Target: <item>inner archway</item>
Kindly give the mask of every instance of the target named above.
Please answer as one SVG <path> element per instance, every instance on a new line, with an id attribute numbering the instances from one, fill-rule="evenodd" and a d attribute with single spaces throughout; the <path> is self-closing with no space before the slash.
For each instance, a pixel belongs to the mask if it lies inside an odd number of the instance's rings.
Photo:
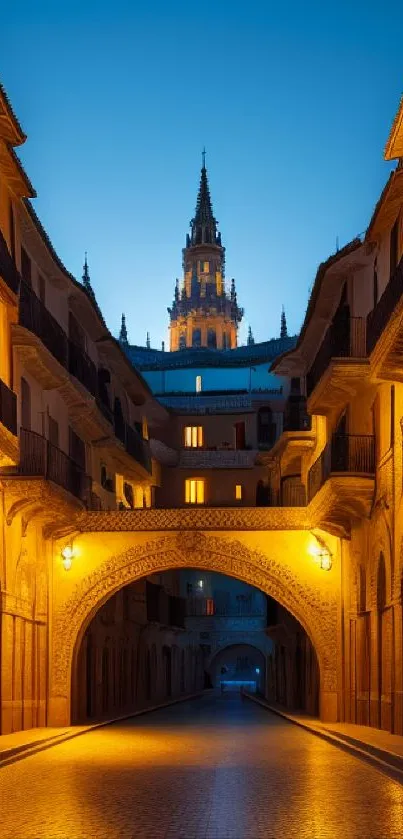
<path id="1" fill-rule="evenodd" d="M 50 689 L 50 724 L 65 724 L 71 720 L 70 694 L 72 673 L 76 672 L 79 648 L 88 626 L 98 609 L 120 588 L 147 575 L 161 572 L 171 568 L 195 567 L 223 573 L 253 585 L 272 597 L 297 619 L 306 632 L 316 652 L 320 673 L 320 710 L 323 719 L 337 719 L 337 600 L 328 593 L 324 598 L 321 591 L 301 582 L 291 569 L 238 541 L 197 532 L 180 532 L 131 548 L 106 560 L 95 572 L 82 579 L 57 614 L 54 621 L 52 675 Z"/>

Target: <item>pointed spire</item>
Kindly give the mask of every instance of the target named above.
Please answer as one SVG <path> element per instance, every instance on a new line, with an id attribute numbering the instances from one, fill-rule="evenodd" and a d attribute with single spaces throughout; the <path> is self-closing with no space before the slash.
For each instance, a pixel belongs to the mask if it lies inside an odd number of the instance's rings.
<path id="1" fill-rule="evenodd" d="M 285 311 L 283 305 L 282 310 L 281 317 L 281 321 L 280 338 L 284 338 L 288 337 L 287 325 Z"/>
<path id="2" fill-rule="evenodd" d="M 187 238 L 186 246 L 205 243 L 214 244 L 218 244 L 217 237 L 217 222 L 213 214 L 211 200 L 205 163 L 205 149 L 203 149 L 202 158 L 202 165 L 199 188 L 195 212 L 195 215 L 191 222 L 191 233 L 190 242 Z"/>
<path id="3" fill-rule="evenodd" d="M 146 348 L 149 349 L 150 349 L 150 334 L 151 333 L 147 332 L 146 341 Z"/>
<path id="4" fill-rule="evenodd" d="M 91 285 L 87 259 L 87 252 L 85 252 L 85 259 L 83 267 L 82 282 L 84 287 L 93 300 L 95 300 L 95 295 Z"/>
<path id="5" fill-rule="evenodd" d="M 163 339 L 162 342 L 161 348 L 162 352 L 165 352 L 165 342 Z"/>
<path id="6" fill-rule="evenodd" d="M 249 324 L 247 340 L 247 345 L 254 345 L 255 343 L 251 327 Z"/>
<path id="7" fill-rule="evenodd" d="M 129 343 L 128 338 L 126 323 L 125 314 L 123 313 L 122 312 L 121 325 L 119 336 L 119 343 L 127 347 Z"/>
<path id="8" fill-rule="evenodd" d="M 176 303 L 179 302 L 179 279 L 177 278 L 176 280 L 174 296 L 174 300 Z"/>

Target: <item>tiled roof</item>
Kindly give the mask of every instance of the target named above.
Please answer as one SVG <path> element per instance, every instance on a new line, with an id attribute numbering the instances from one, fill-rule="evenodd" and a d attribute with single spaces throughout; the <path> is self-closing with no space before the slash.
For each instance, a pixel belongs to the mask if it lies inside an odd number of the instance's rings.
<path id="1" fill-rule="evenodd" d="M 230 350 L 218 350 L 203 348 L 198 349 L 189 348 L 173 352 L 166 352 L 133 345 L 129 345 L 125 350 L 132 363 L 140 370 L 147 371 L 166 369 L 176 369 L 194 367 L 239 367 L 272 361 L 281 354 L 294 348 L 298 336 L 287 337 L 274 339 L 264 342 L 243 346 Z"/>
<path id="2" fill-rule="evenodd" d="M 15 114 L 10 101 L 4 87 L 0 81 L 0 95 L 4 102 L 8 112 L 8 114 L 14 125 L 16 132 L 20 137 L 20 144 L 24 143 L 27 138 L 18 119 Z"/>

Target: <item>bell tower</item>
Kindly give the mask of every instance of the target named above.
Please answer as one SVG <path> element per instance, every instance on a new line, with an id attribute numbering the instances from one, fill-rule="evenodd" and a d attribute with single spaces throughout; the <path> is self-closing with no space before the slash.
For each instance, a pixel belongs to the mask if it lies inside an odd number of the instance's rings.
<path id="1" fill-rule="evenodd" d="M 221 235 L 217 229 L 217 222 L 213 214 L 205 163 L 205 150 L 203 156 L 199 190 L 194 218 L 190 221 L 190 232 L 186 237 L 186 245 L 183 251 L 183 278 L 180 284 L 177 279 L 172 307 L 168 309 L 170 316 L 170 350 L 175 351 L 187 348 L 231 349 L 237 347 L 237 331 L 244 312 L 238 306 L 234 280 L 232 280 L 230 294 L 225 291 L 225 250 L 221 242 Z"/>

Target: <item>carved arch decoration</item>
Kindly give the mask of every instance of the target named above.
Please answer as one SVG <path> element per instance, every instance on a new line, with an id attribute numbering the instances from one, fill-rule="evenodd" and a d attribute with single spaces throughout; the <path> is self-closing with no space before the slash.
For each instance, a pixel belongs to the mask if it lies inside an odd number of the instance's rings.
<path id="1" fill-rule="evenodd" d="M 83 579 L 54 618 L 52 637 L 52 658 L 50 694 L 52 698 L 63 698 L 69 703 L 71 690 L 71 674 L 75 667 L 78 650 L 85 631 L 95 613 L 113 594 L 124 586 L 146 575 L 174 568 L 197 567 L 226 574 L 253 585 L 274 598 L 296 618 L 308 634 L 317 654 L 321 680 L 321 689 L 325 691 L 337 691 L 337 597 L 304 584 L 287 565 L 274 560 L 264 554 L 249 548 L 237 540 L 230 540 L 193 531 L 181 531 L 136 547 L 130 547 L 124 552 L 109 558 L 95 571 Z"/>

